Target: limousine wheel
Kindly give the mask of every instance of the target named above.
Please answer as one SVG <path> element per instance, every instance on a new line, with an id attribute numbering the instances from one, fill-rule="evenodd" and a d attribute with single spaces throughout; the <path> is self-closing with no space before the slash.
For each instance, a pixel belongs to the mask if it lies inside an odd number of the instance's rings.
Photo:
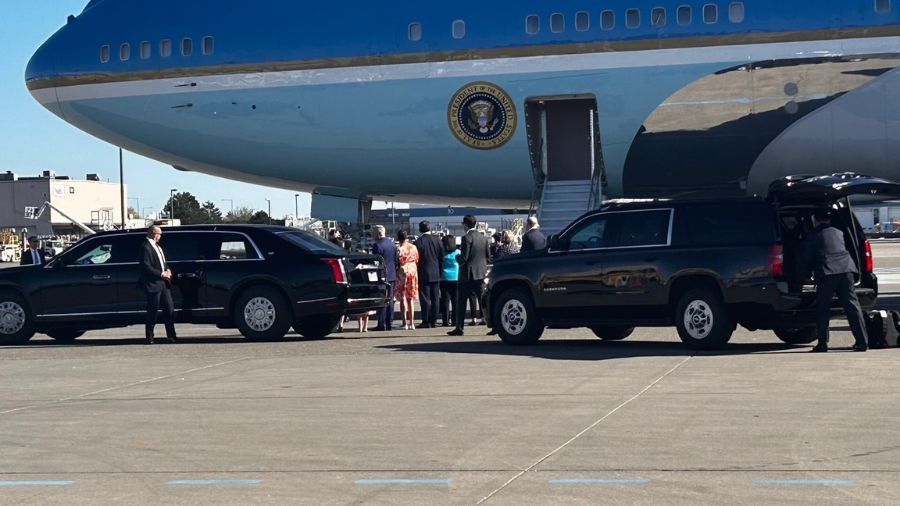
<path id="1" fill-rule="evenodd" d="M 817 340 L 817 332 L 815 326 L 808 326 L 808 327 L 785 329 L 774 329 L 774 332 L 779 339 L 788 344 L 796 345 L 812 343 Z"/>
<path id="2" fill-rule="evenodd" d="M 494 328 L 503 342 L 514 345 L 524 345 L 536 343 L 543 333 L 544 327 L 536 310 L 530 295 L 521 289 L 510 289 L 501 293 L 493 307 L 493 320 Z"/>
<path id="3" fill-rule="evenodd" d="M 29 313 L 27 303 L 19 296 L 14 293 L 8 292 L 0 292 L 0 345 L 21 344 L 26 342 L 34 335 L 33 324 L 33 318 Z"/>
<path id="4" fill-rule="evenodd" d="M 317 315 L 296 320 L 293 326 L 295 331 L 303 337 L 307 339 L 320 339 L 333 332 L 340 322 L 342 317 L 341 315 L 332 316 L 326 315 Z"/>
<path id="5" fill-rule="evenodd" d="M 236 310 L 235 321 L 239 330 L 247 339 L 261 341 L 277 340 L 282 339 L 291 326 L 291 316 L 289 307 L 282 296 L 276 289 L 266 286 L 249 287 L 240 296 L 235 306 Z"/>
<path id="6" fill-rule="evenodd" d="M 625 339 L 633 333 L 635 327 L 613 326 L 594 326 L 590 328 L 595 335 L 602 340 L 613 341 Z"/>
<path id="7" fill-rule="evenodd" d="M 726 344 L 730 339 L 732 334 L 735 329 L 735 325 L 718 293 L 708 288 L 696 288 L 688 291 L 681 298 L 677 306 L 675 317 L 676 326 L 681 339 L 690 349 L 716 349 Z"/>
<path id="8" fill-rule="evenodd" d="M 85 333 L 85 331 L 81 331 L 65 329 L 58 329 L 56 330 L 50 330 L 46 332 L 48 336 L 59 342 L 71 342 L 80 337 Z"/>

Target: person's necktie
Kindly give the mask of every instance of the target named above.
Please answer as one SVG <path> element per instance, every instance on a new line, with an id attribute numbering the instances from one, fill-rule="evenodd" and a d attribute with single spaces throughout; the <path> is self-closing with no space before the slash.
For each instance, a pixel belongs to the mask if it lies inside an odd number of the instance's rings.
<path id="1" fill-rule="evenodd" d="M 34 265 L 39 265 L 40 263 L 39 257 L 36 250 L 32 250 L 33 262 Z"/>

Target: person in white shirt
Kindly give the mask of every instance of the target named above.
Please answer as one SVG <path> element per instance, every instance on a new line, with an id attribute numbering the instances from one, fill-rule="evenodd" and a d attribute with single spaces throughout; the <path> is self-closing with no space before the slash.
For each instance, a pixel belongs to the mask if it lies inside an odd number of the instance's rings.
<path id="1" fill-rule="evenodd" d="M 165 323 L 167 337 L 172 343 L 177 341 L 174 324 L 174 306 L 170 288 L 172 273 L 166 262 L 164 253 L 158 243 L 162 235 L 160 226 L 153 225 L 148 230 L 147 240 L 143 242 L 140 266 L 139 287 L 147 294 L 147 314 L 145 336 L 147 344 L 154 344 L 154 328 L 156 324 L 159 309 L 162 309 Z"/>

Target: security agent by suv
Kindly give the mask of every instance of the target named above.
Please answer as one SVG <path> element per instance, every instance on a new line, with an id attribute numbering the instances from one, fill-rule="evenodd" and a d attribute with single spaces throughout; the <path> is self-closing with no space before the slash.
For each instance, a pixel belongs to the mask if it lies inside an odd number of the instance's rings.
<path id="1" fill-rule="evenodd" d="M 622 200 L 606 202 L 600 209 L 583 215 L 548 241 L 549 247 L 543 251 L 504 258 L 494 264 L 485 296 L 488 322 L 506 344 L 529 344 L 537 341 L 545 328 L 589 327 L 601 340 L 624 340 L 638 326 L 675 326 L 682 341 L 692 349 L 714 349 L 727 343 L 738 324 L 750 330 L 771 329 L 784 343 L 803 344 L 815 341 L 815 287 L 801 261 L 805 238 L 813 231 L 811 215 L 818 209 L 827 210 L 832 225 L 842 231 L 846 245 L 861 274 L 854 288 L 863 310 L 871 309 L 877 298 L 877 280 L 873 272 L 871 248 L 849 205 L 851 194 L 883 199 L 900 197 L 900 185 L 891 181 L 848 173 L 817 177 L 793 176 L 772 183 L 767 199 L 750 198 L 721 200 Z M 836 299 L 832 304 L 831 317 L 844 315 Z"/>
<path id="2" fill-rule="evenodd" d="M 335 328 L 344 314 L 365 312 L 386 305 L 386 289 L 383 261 L 375 255 L 352 254 L 310 233 L 286 227 L 238 225 L 203 225 L 166 228 L 160 245 L 173 272 L 172 291 L 178 323 L 216 324 L 221 328 L 237 328 L 249 340 L 279 340 L 292 328 L 306 338 L 323 338 Z M 0 344 L 25 343 L 36 331 L 61 341 L 71 341 L 88 330 L 119 327 L 143 323 L 146 313 L 146 297 L 139 287 L 139 257 L 146 230 L 102 233 L 85 238 L 45 265 L 18 267 L 0 270 Z"/>

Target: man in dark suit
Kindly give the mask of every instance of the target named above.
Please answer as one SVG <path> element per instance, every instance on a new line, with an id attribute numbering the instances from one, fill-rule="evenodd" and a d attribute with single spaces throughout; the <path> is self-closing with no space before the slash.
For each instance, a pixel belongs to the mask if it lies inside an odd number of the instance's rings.
<path id="1" fill-rule="evenodd" d="M 456 311 L 456 328 L 447 334 L 454 336 L 462 336 L 465 320 L 465 302 L 471 295 L 475 295 L 480 305 L 480 297 L 490 258 L 488 238 L 474 230 L 478 220 L 472 215 L 466 215 L 463 220 L 463 225 L 466 232 L 461 241 L 461 251 L 458 257 L 459 263 L 459 280 L 457 304 L 460 309 Z"/>
<path id="2" fill-rule="evenodd" d="M 45 251 L 39 248 L 39 242 L 36 236 L 32 236 L 28 238 L 29 248 L 23 252 L 20 261 L 20 265 L 42 265 L 46 263 L 47 255 Z"/>
<path id="3" fill-rule="evenodd" d="M 140 273 L 137 285 L 147 294 L 147 314 L 145 330 L 145 336 L 147 344 L 154 344 L 154 329 L 158 316 L 158 310 L 162 308 L 167 336 L 172 343 L 177 340 L 174 324 L 174 306 L 170 288 L 172 273 L 167 265 L 163 251 L 158 245 L 162 232 L 159 226 L 153 225 L 148 230 L 147 240 L 143 241 L 140 260 Z"/>
<path id="4" fill-rule="evenodd" d="M 397 280 L 397 274 L 399 270 L 399 253 L 393 241 L 385 236 L 385 227 L 377 224 L 373 229 L 373 240 L 375 241 L 372 247 L 372 254 L 381 255 L 384 261 L 388 293 L 387 298 L 388 302 L 387 306 L 378 311 L 377 318 L 377 325 L 374 330 L 383 331 L 388 331 L 392 330 L 392 324 L 394 313 L 394 297 Z"/>
<path id="5" fill-rule="evenodd" d="M 546 246 L 546 239 L 543 233 L 541 232 L 537 217 L 532 216 L 527 219 L 528 230 L 523 236 L 521 252 L 543 250 Z"/>
<path id="6" fill-rule="evenodd" d="M 830 217 L 826 209 L 815 210 L 813 217 L 814 230 L 806 242 L 804 264 L 807 271 L 814 270 L 817 288 L 816 295 L 816 317 L 818 344 L 810 351 L 817 352 L 828 352 L 830 309 L 835 293 L 843 307 L 855 339 L 854 351 L 866 351 L 868 339 L 862 312 L 853 286 L 859 271 L 846 247 L 843 233 L 838 229 L 830 225 Z"/>
<path id="7" fill-rule="evenodd" d="M 418 270 L 419 290 L 419 297 L 422 310 L 422 328 L 435 328 L 437 324 L 437 318 L 440 305 L 440 279 L 443 256 L 443 248 L 440 238 L 431 232 L 430 222 L 426 220 L 419 223 L 420 237 L 414 242 L 419 254 Z"/>

